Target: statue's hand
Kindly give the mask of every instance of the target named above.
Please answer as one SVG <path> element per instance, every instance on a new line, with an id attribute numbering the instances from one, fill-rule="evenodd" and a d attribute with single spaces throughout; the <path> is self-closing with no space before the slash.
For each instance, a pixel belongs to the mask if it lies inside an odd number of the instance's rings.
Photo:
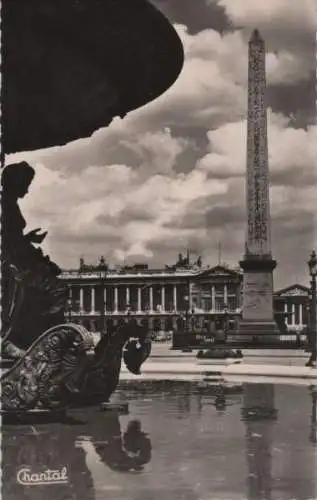
<path id="1" fill-rule="evenodd" d="M 42 230 L 40 228 L 36 228 L 25 235 L 25 236 L 30 242 L 39 244 L 43 241 L 47 234 L 47 231 L 40 233 L 38 232 Z"/>

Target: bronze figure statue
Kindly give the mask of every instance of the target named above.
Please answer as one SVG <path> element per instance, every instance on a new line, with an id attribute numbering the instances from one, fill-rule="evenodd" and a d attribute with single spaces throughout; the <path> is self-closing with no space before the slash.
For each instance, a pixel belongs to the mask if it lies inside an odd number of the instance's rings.
<path id="1" fill-rule="evenodd" d="M 18 204 L 18 200 L 24 197 L 27 193 L 35 174 L 34 169 L 25 162 L 9 165 L 4 169 L 1 180 L 2 188 L 2 218 L 1 222 L 2 258 L 2 353 L 15 358 L 21 356 L 26 348 L 47 329 L 64 321 L 65 305 L 67 297 L 67 290 L 57 278 L 61 271 L 57 265 L 50 260 L 48 256 L 44 256 L 42 250 L 35 246 L 43 241 L 47 233 L 37 229 L 24 233 L 26 224 Z M 20 349 L 14 349 L 14 345 Z"/>
<path id="2" fill-rule="evenodd" d="M 17 201 L 26 195 L 34 176 L 34 170 L 26 162 L 7 166 L 2 173 L 2 326 L 1 332 L 2 358 L 12 358 L 13 366 L 1 377 L 2 389 L 2 409 L 6 411 L 23 412 L 36 408 L 52 408 L 82 404 L 91 404 L 108 400 L 118 384 L 123 352 L 126 365 L 132 373 L 140 373 L 140 366 L 150 354 L 151 344 L 146 330 L 136 324 L 121 322 L 113 332 L 103 336 L 94 350 L 91 334 L 82 326 L 65 322 L 64 318 L 67 299 L 67 292 L 58 277 L 61 271 L 36 245 L 42 242 L 46 234 L 39 229 L 24 233 L 26 224 Z"/>

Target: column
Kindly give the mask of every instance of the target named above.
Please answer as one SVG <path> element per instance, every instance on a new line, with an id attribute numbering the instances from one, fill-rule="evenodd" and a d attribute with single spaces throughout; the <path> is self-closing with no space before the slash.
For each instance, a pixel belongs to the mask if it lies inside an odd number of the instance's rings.
<path id="1" fill-rule="evenodd" d="M 284 306 L 284 313 L 288 313 L 287 301 L 286 303 L 285 301 Z M 289 323 L 289 319 L 287 315 L 285 319 L 286 321 L 287 326 Z"/>
<path id="2" fill-rule="evenodd" d="M 226 283 L 224 286 L 224 303 L 227 304 L 228 304 L 228 289 Z"/>
<path id="3" fill-rule="evenodd" d="M 83 312 L 84 308 L 84 291 L 82 287 L 80 289 L 80 304 L 79 309 L 80 307 L 80 312 Z"/>
<path id="4" fill-rule="evenodd" d="M 118 311 L 118 287 L 115 287 L 114 290 L 114 313 L 117 313 Z"/>
<path id="5" fill-rule="evenodd" d="M 128 285 L 126 288 L 126 305 L 130 304 L 130 288 Z"/>
<path id="6" fill-rule="evenodd" d="M 299 305 L 299 323 L 301 327 L 303 324 L 303 305 L 301 302 Z"/>
<path id="7" fill-rule="evenodd" d="M 149 291 L 149 308 L 152 313 L 153 311 L 153 288 L 154 287 L 150 286 Z"/>
<path id="8" fill-rule="evenodd" d="M 162 312 L 165 312 L 165 287 L 166 286 L 162 285 L 161 290 L 161 308 Z"/>
<path id="9" fill-rule="evenodd" d="M 106 313 L 107 307 L 107 289 L 108 288 L 104 287 L 103 294 L 104 309 L 104 313 Z"/>
<path id="10" fill-rule="evenodd" d="M 141 310 L 141 287 L 138 287 L 137 294 L 138 294 L 137 297 L 137 308 L 138 312 L 141 312 L 142 308 Z"/>
<path id="11" fill-rule="evenodd" d="M 175 284 L 173 287 L 173 308 L 176 312 L 177 310 L 177 287 Z"/>
<path id="12" fill-rule="evenodd" d="M 216 309 L 216 296 L 215 287 L 216 286 L 212 285 L 212 311 L 214 312 Z"/>
<path id="13" fill-rule="evenodd" d="M 295 304 L 292 304 L 292 317 L 291 324 L 294 325 L 295 325 Z"/>
<path id="14" fill-rule="evenodd" d="M 95 289 L 93 286 L 91 289 L 91 314 L 95 314 Z"/>

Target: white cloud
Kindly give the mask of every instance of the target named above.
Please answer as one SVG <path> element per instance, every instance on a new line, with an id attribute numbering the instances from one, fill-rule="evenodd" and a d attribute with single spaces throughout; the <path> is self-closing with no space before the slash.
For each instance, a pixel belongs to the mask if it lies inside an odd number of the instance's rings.
<path id="1" fill-rule="evenodd" d="M 310 77 L 315 68 L 314 40 L 317 27 L 316 4 L 315 0 L 268 0 L 261 2 L 250 0 L 217 0 L 218 5 L 224 8 L 225 12 L 233 26 L 242 30 L 245 38 L 249 37 L 252 30 L 258 28 L 266 40 L 267 50 L 267 74 L 268 82 L 272 84 L 281 84 L 288 85 L 297 83 Z M 208 2 L 213 5 L 214 0 Z"/>
<path id="2" fill-rule="evenodd" d="M 184 26 L 177 26 L 185 47 L 186 60 L 184 68 L 177 82 L 162 96 L 148 105 L 130 114 L 123 120 L 117 119 L 106 129 L 99 130 L 90 138 L 80 140 L 61 148 L 10 156 L 10 161 L 29 160 L 36 168 L 37 175 L 29 195 L 21 204 L 30 229 L 39 225 L 50 231 L 46 248 L 62 266 L 76 266 L 81 253 L 93 261 L 102 253 L 114 261 L 137 255 L 152 258 L 161 264 L 171 259 L 178 249 L 189 243 L 201 250 L 214 261 L 219 238 L 226 244 L 226 258 L 235 264 L 243 252 L 244 226 L 244 180 L 246 144 L 245 129 L 247 61 L 247 39 L 243 31 L 221 34 L 209 29 L 192 36 Z M 306 130 L 289 128 L 289 118 L 269 112 L 269 150 L 273 186 L 271 190 L 274 231 L 284 234 L 284 240 L 288 241 L 287 227 L 293 236 L 304 225 L 307 232 L 294 240 L 288 258 L 291 266 L 313 243 L 313 218 L 315 211 L 315 197 L 316 125 Z M 279 47 L 276 55 L 272 46 L 267 57 L 268 80 L 272 83 L 280 82 L 295 83 L 304 73 L 303 62 L 299 62 L 298 52 L 287 51 Z M 254 1 L 250 4 L 250 12 L 244 7 L 244 21 L 238 2 L 222 0 L 234 21 L 250 28 L 257 14 L 259 22 L 266 19 L 262 5 Z M 202 136 L 207 133 L 209 148 L 207 153 L 190 133 L 197 126 Z M 283 242 L 274 240 L 277 256 L 283 258 Z M 183 127 L 189 132 L 182 135 L 175 130 Z M 280 15 L 285 11 L 281 8 L 273 16 Z"/>
<path id="3" fill-rule="evenodd" d="M 235 25 L 252 29 L 256 27 L 261 28 L 265 28 L 270 27 L 281 31 L 286 29 L 290 31 L 293 30 L 302 32 L 305 31 L 315 31 L 317 26 L 316 17 L 316 7 L 315 0 L 267 0 L 264 2 L 256 2 L 252 0 L 218 0 L 217 3 L 225 9 L 226 13 L 230 19 Z"/>
<path id="4" fill-rule="evenodd" d="M 289 127 L 289 120 L 285 117 L 268 110 L 268 131 L 269 161 L 271 174 L 284 174 L 280 181 L 286 185 L 293 185 L 297 184 L 295 176 L 300 184 L 304 183 L 303 178 L 307 178 L 306 187 L 312 183 L 314 179 L 317 183 L 316 159 L 317 155 L 317 126 L 311 126 L 306 130 Z M 246 158 L 246 136 L 247 122 L 245 120 L 226 124 L 207 133 L 209 141 L 209 153 L 199 160 L 198 167 L 216 178 L 226 178 L 243 176 L 245 172 Z M 291 172 L 292 176 L 287 175 Z"/>

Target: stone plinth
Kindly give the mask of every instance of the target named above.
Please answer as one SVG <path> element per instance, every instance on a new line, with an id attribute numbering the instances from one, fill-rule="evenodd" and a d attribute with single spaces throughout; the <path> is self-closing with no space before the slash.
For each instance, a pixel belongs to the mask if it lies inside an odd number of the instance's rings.
<path id="1" fill-rule="evenodd" d="M 238 336 L 238 340 L 246 343 L 273 344 L 278 342 L 280 333 L 274 318 L 273 301 L 273 271 L 277 263 L 269 256 L 258 257 L 246 255 L 244 261 L 240 262 L 240 265 L 244 271 L 243 280 L 243 315 L 242 320 L 239 325 Z"/>

